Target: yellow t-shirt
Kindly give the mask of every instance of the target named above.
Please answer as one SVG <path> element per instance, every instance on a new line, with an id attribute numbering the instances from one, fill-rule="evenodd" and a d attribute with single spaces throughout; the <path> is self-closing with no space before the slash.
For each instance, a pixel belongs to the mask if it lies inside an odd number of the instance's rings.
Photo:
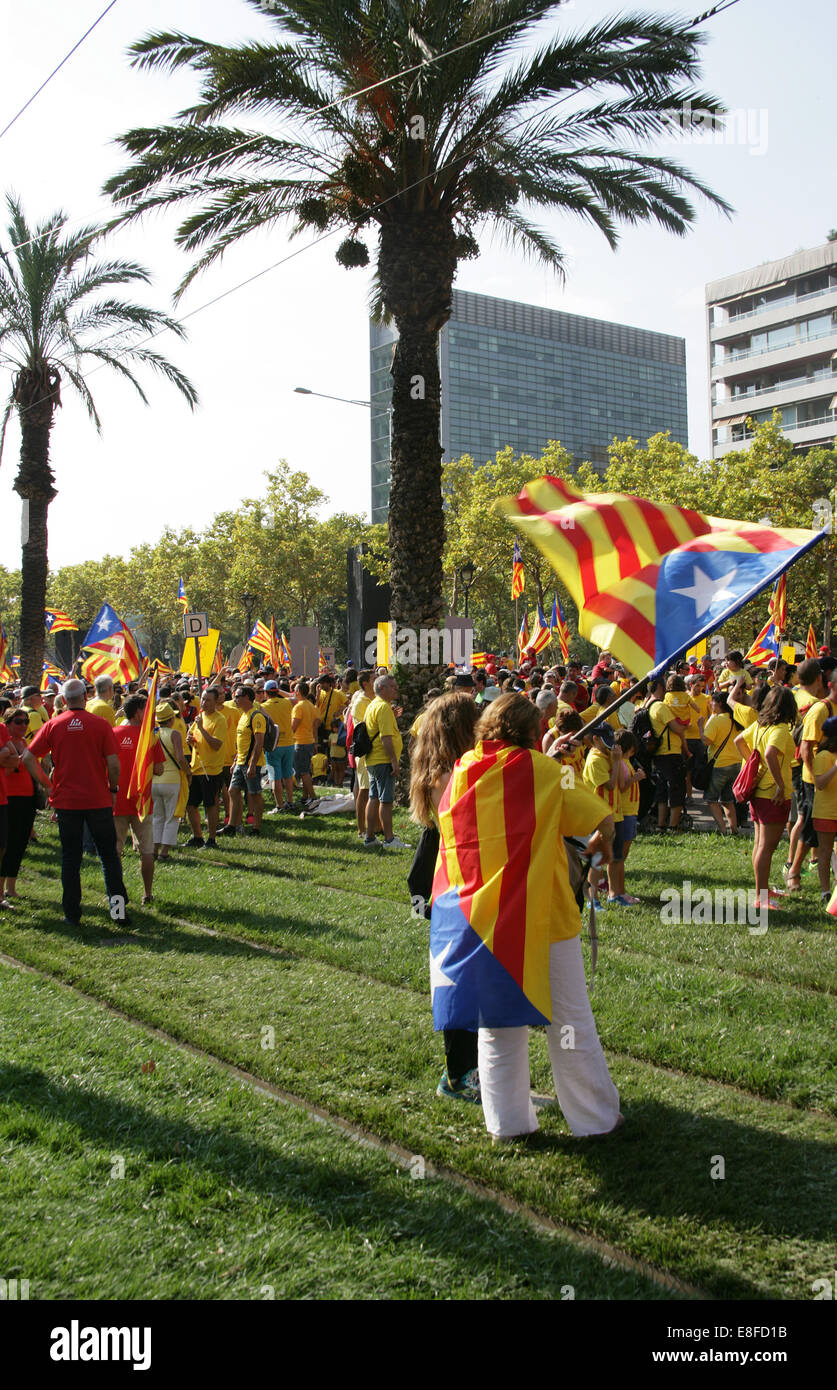
<path id="1" fill-rule="evenodd" d="M 234 701 L 226 701 L 220 708 L 227 722 L 227 737 L 224 750 L 223 767 L 231 767 L 235 761 L 236 755 L 236 746 L 237 728 L 241 713 Z"/>
<path id="2" fill-rule="evenodd" d="M 354 724 L 364 721 L 366 711 L 371 701 L 372 697 L 364 694 L 359 687 L 351 699 L 350 708 Z M 422 715 L 418 715 L 414 725 L 417 725 L 421 716 Z"/>
<path id="3" fill-rule="evenodd" d="M 620 790 L 621 808 L 624 817 L 638 814 L 640 798 L 640 780 L 632 780 L 624 790 Z M 622 776 L 632 777 L 634 769 L 626 759 L 622 759 Z"/>
<path id="4" fill-rule="evenodd" d="M 34 737 L 49 720 L 50 716 L 45 708 L 33 708 L 25 704 L 20 707 L 22 712 L 28 713 L 29 719 L 25 739 L 27 744 L 31 742 Z"/>
<path id="5" fill-rule="evenodd" d="M 664 702 L 673 712 L 676 719 L 688 726 L 691 721 L 693 712 L 691 706 L 690 698 L 687 692 L 671 691 L 665 693 Z M 671 734 L 672 739 L 678 739 L 680 748 L 683 748 L 685 739 L 688 735 L 688 730 L 684 733 L 679 735 Z"/>
<path id="6" fill-rule="evenodd" d="M 329 756 L 334 760 L 346 759 L 347 755 L 347 750 L 345 744 L 339 744 L 339 731 L 329 734 Z"/>
<path id="7" fill-rule="evenodd" d="M 734 700 L 732 707 L 735 719 L 740 724 L 742 728 L 747 728 L 752 724 L 756 723 L 758 718 L 758 712 L 754 707 L 742 704 Z"/>
<path id="8" fill-rule="evenodd" d="M 417 715 L 410 727 L 409 732 L 410 736 L 414 738 L 417 736 L 422 722 L 427 711 L 423 708 Z M 355 722 L 358 722 L 358 716 L 354 715 Z"/>
<path id="9" fill-rule="evenodd" d="M 213 714 L 202 713 L 202 721 L 205 729 L 212 737 L 221 741 L 221 746 L 216 750 L 211 748 L 202 735 L 200 726 L 197 719 L 191 727 L 192 736 L 197 741 L 192 745 L 191 762 L 192 771 L 198 775 L 215 776 L 223 770 L 227 733 L 227 721 L 225 715 L 217 709 Z"/>
<path id="10" fill-rule="evenodd" d="M 318 753 L 311 756 L 311 772 L 313 777 L 321 776 L 325 774 L 328 764 L 328 758 L 326 754 Z"/>
<path id="11" fill-rule="evenodd" d="M 403 742 L 391 704 L 377 695 L 370 703 L 365 716 L 365 722 L 368 734 L 373 743 L 371 752 L 367 754 L 366 761 L 368 767 L 390 763 L 390 758 L 383 745 L 382 736 L 390 736 L 393 741 L 393 750 L 396 758 L 400 760 Z"/>
<path id="12" fill-rule="evenodd" d="M 707 718 L 710 703 L 708 695 L 703 694 L 686 695 L 689 703 L 689 720 L 685 735 L 686 740 L 696 740 L 700 738 L 700 731 L 698 727 L 698 720 Z M 666 702 L 668 703 L 668 696 Z"/>
<path id="13" fill-rule="evenodd" d="M 775 747 L 780 754 L 784 799 L 790 801 L 792 788 L 792 764 L 794 753 L 794 746 L 790 728 L 787 724 L 774 725 L 765 727 L 754 724 L 744 731 L 743 737 L 749 747 L 753 750 L 757 748 L 762 758 L 761 772 L 754 793 L 759 798 L 770 798 L 775 790 L 776 784 L 766 762 L 765 754 L 768 748 Z"/>
<path id="14" fill-rule="evenodd" d="M 816 744 L 820 739 L 824 722 L 829 717 L 835 715 L 836 707 L 833 701 L 823 700 L 816 700 L 810 707 L 804 717 L 802 732 L 802 741 Z M 803 781 L 812 783 L 814 779 L 803 762 Z"/>
<path id="15" fill-rule="evenodd" d="M 834 775 L 824 789 L 815 789 L 813 809 L 813 816 L 818 819 L 837 821 L 837 775 Z M 833 753 L 823 751 L 815 754 L 813 761 L 814 776 L 820 775 L 828 771 L 837 761 L 837 756 Z"/>
<path id="16" fill-rule="evenodd" d="M 624 818 L 621 802 L 621 795 L 618 785 L 608 786 L 612 773 L 612 764 L 608 756 L 594 748 L 590 750 L 585 761 L 583 773 L 583 781 L 592 791 L 604 801 L 617 822 Z"/>
<path id="17" fill-rule="evenodd" d="M 292 700 L 280 696 L 271 698 L 264 701 L 260 707 L 271 717 L 277 727 L 277 735 L 276 748 L 289 747 L 293 745 L 294 737 L 291 726 L 294 704 Z"/>
<path id="18" fill-rule="evenodd" d="M 314 706 L 307 698 L 302 698 L 292 707 L 292 719 L 301 721 L 293 732 L 293 738 L 296 745 L 301 746 L 309 746 L 315 743 L 315 721 L 318 715 Z"/>
<path id="19" fill-rule="evenodd" d="M 116 714 L 112 705 L 108 702 L 97 697 L 86 703 L 86 711 L 105 719 L 113 728 L 116 723 Z"/>
<path id="20" fill-rule="evenodd" d="M 254 739 L 257 734 L 266 732 L 266 722 L 258 707 L 254 704 L 250 711 L 241 713 L 236 733 L 236 766 L 247 766 L 250 762 L 250 757 Z M 266 764 L 263 749 L 255 766 L 262 767 Z"/>
<path id="21" fill-rule="evenodd" d="M 749 673 L 741 670 L 734 672 L 725 667 L 720 673 L 717 679 L 717 684 L 720 689 L 724 689 L 729 687 L 736 683 L 742 674 L 744 675 L 744 684 L 748 689 L 752 687 L 753 680 Z"/>
<path id="22" fill-rule="evenodd" d="M 348 702 L 347 697 L 341 690 L 334 688 L 330 691 L 320 690 L 315 707 L 320 720 L 330 730 L 331 721 L 336 715 L 340 715 Z"/>
<path id="23" fill-rule="evenodd" d="M 605 708 L 610 708 L 593 703 L 580 713 L 580 718 L 585 725 L 591 722 L 597 717 L 603 714 Z M 621 726 L 618 716 L 618 712 L 615 708 L 603 722 L 609 725 L 615 730 L 619 730 Z M 559 709 L 563 707 L 559 702 Z"/>
<path id="24" fill-rule="evenodd" d="M 653 731 L 660 740 L 655 756 L 666 756 L 681 751 L 682 741 L 676 734 L 672 734 L 668 726 L 676 717 L 674 711 L 663 701 L 654 701 L 649 707 L 649 716 Z"/>
<path id="25" fill-rule="evenodd" d="M 741 756 L 735 745 L 734 739 L 739 732 L 730 716 L 713 713 L 704 725 L 704 734 L 711 742 L 709 757 L 714 758 L 714 767 L 723 768 L 740 765 Z"/>

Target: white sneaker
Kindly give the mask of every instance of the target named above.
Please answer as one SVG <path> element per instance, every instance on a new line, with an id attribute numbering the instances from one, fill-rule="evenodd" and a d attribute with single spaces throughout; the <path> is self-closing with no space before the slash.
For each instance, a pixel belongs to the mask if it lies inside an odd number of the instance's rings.
<path id="1" fill-rule="evenodd" d="M 387 849 L 396 849 L 407 848 L 411 847 L 401 840 L 396 835 L 390 840 L 385 840 L 381 841 L 383 847 Z"/>

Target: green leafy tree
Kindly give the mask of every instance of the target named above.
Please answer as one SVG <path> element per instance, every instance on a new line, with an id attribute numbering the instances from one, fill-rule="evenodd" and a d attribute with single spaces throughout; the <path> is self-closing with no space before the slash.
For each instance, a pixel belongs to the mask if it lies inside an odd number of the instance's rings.
<path id="1" fill-rule="evenodd" d="M 439 0 L 263 0 L 247 0 L 278 28 L 274 41 L 224 47 L 177 31 L 150 34 L 132 46 L 134 66 L 168 72 L 190 67 L 200 78 L 199 98 L 169 125 L 131 130 L 120 141 L 134 162 L 105 185 L 128 218 L 171 204 L 186 211 L 175 240 L 197 257 L 181 288 L 249 233 L 290 218 L 296 232 L 346 231 L 335 255 L 346 268 L 368 264 L 367 233 L 377 232 L 375 307 L 393 318 L 399 334 L 392 367 L 392 477 L 389 523 L 394 618 L 415 628 L 441 617 L 444 522 L 441 491 L 440 396 L 437 335 L 451 313 L 453 279 L 460 261 L 477 255 L 481 228 L 496 227 L 513 244 L 562 272 L 562 252 L 551 236 L 531 220 L 533 209 L 577 216 L 599 228 L 611 246 L 616 246 L 618 224 L 652 221 L 681 236 L 694 221 L 693 191 L 725 210 L 727 205 L 677 162 L 641 149 L 670 128 L 670 111 L 719 112 L 718 101 L 695 87 L 701 33 L 680 20 L 636 14 L 614 16 L 582 32 L 560 33 L 521 57 L 538 21 L 561 9 L 561 0 L 501 0 L 468 4 Z M 271 121 L 270 134 L 235 123 L 254 116 Z"/>
<path id="2" fill-rule="evenodd" d="M 56 409 L 61 405 L 61 383 L 68 382 L 81 397 L 97 430 L 102 426 L 84 373 L 89 365 L 103 365 L 127 379 L 147 405 L 147 398 L 132 369 L 137 365 L 151 367 L 178 388 L 193 409 L 198 398 L 194 387 L 178 368 L 143 341 L 165 327 L 184 337 L 184 329 L 164 313 L 108 295 L 95 297 L 115 286 L 150 281 L 149 273 L 134 262 L 92 259 L 102 230 L 91 226 L 74 233 L 66 232 L 67 218 L 60 211 L 38 226 L 29 226 L 18 199 L 8 196 L 10 252 L 0 251 L 0 365 L 12 371 L 12 388 L 0 431 L 0 455 L 9 417 L 16 410 L 21 430 L 20 464 L 14 487 L 24 504 L 20 613 L 21 673 L 24 680 L 40 683 L 44 645 L 44 611 L 48 570 L 47 541 L 47 510 L 57 491 L 50 461 L 50 444 Z"/>

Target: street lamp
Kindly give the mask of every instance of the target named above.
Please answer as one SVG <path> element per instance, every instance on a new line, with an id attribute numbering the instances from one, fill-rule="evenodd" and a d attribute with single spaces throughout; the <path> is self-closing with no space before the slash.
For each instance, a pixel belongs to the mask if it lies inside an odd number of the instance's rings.
<path id="1" fill-rule="evenodd" d="M 295 393 L 324 398 L 338 401 L 372 409 L 375 408 L 371 401 L 352 398 L 346 398 L 326 393 L 322 393 L 308 388 L 297 386 L 294 390 Z"/>
<path id="2" fill-rule="evenodd" d="M 468 601 L 469 591 L 473 584 L 475 577 L 475 566 L 471 560 L 466 560 L 459 569 L 458 576 L 459 582 L 464 592 L 465 608 L 464 617 L 468 619 Z"/>
<path id="3" fill-rule="evenodd" d="M 293 390 L 298 394 L 314 396 L 367 408 L 378 413 L 386 410 L 389 440 L 387 453 L 390 461 L 392 454 L 392 426 L 393 408 L 391 402 L 387 403 L 349 398 L 318 392 L 306 387 L 298 386 Z M 383 486 L 389 487 L 389 478 L 382 483 L 372 482 L 372 501 L 371 512 L 373 516 L 378 504 L 374 496 L 375 490 Z M 373 462 L 373 479 L 375 465 Z M 373 448 L 375 442 L 373 438 Z"/>
<path id="4" fill-rule="evenodd" d="M 245 609 L 246 627 L 244 641 L 246 647 L 252 630 L 252 612 L 257 602 L 257 597 L 246 591 L 239 596 Z"/>

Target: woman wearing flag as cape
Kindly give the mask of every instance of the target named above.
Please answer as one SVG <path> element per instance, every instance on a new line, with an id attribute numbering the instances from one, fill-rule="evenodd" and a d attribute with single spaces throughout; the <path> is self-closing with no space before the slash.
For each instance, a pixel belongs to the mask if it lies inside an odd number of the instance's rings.
<path id="1" fill-rule="evenodd" d="M 539 1127 L 529 1092 L 528 1026 L 545 1025 L 557 1097 L 574 1136 L 606 1134 L 621 1125 L 618 1093 L 610 1077 L 588 999 L 580 941 L 581 918 L 570 884 L 563 836 L 590 836 L 589 849 L 609 858 L 614 822 L 603 801 L 579 785 L 566 789 L 561 763 L 539 752 L 540 718 L 536 707 L 521 695 L 507 694 L 494 701 L 479 720 L 476 747 L 459 759 L 439 805 L 440 851 L 433 885 L 430 958 L 433 1016 L 436 1029 L 478 1029 L 478 1069 L 486 1126 L 495 1143 L 534 1132 Z"/>

